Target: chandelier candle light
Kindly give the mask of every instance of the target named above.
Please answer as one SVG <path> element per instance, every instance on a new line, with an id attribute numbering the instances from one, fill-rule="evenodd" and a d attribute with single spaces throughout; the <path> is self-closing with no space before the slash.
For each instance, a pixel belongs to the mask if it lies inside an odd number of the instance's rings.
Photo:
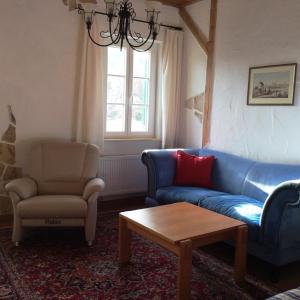
<path id="1" fill-rule="evenodd" d="M 148 51 L 153 45 L 159 33 L 161 27 L 170 28 L 176 30 L 182 30 L 182 28 L 174 26 L 159 23 L 159 18 L 161 3 L 158 1 L 146 1 L 146 10 L 147 16 L 146 20 L 138 19 L 132 4 L 129 0 L 123 0 L 119 1 L 115 0 L 104 0 L 106 7 L 106 12 L 103 12 L 95 10 L 86 10 L 82 4 L 77 4 L 77 0 L 68 0 L 69 9 L 72 10 L 77 9 L 79 14 L 83 14 L 87 28 L 89 37 L 94 44 L 98 46 L 105 47 L 115 44 L 120 45 L 120 49 L 122 50 L 125 40 L 133 50 L 144 52 L 142 51 Z M 100 32 L 100 40 L 96 40 L 92 34 L 92 29 L 94 18 L 98 15 L 102 15 L 107 16 L 108 24 L 108 30 Z M 146 37 L 142 37 L 142 34 L 134 30 L 134 22 L 147 24 L 148 26 L 148 33 Z M 94 0 L 84 1 L 87 2 L 98 3 Z M 67 4 L 65 0 L 63 1 Z"/>

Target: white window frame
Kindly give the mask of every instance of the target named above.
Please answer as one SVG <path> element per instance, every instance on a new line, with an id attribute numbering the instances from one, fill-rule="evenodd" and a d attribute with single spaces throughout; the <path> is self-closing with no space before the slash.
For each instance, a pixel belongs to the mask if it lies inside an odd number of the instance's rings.
<path id="1" fill-rule="evenodd" d="M 105 75 L 104 78 L 104 91 L 105 103 L 104 108 L 105 116 L 104 135 L 105 139 L 128 139 L 151 138 L 155 138 L 155 118 L 156 102 L 157 95 L 156 91 L 157 79 L 157 74 L 158 58 L 157 54 L 158 50 L 158 46 L 155 43 L 152 48 L 148 51 L 151 53 L 151 69 L 150 74 L 149 97 L 149 113 L 148 132 L 131 132 L 130 129 L 131 125 L 132 107 L 132 99 L 133 71 L 133 50 L 127 45 L 122 46 L 127 49 L 126 80 L 125 103 L 125 132 L 107 132 L 106 125 L 107 127 L 107 88 L 108 66 L 108 49 L 106 48 L 104 52 L 104 69 L 103 71 Z M 117 44 L 116 46 L 109 46 L 120 48 Z"/>

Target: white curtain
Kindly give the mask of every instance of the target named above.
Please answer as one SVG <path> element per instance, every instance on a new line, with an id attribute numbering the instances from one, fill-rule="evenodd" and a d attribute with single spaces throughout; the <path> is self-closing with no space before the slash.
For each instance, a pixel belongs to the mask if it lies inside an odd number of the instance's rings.
<path id="1" fill-rule="evenodd" d="M 180 107 L 180 96 L 181 74 L 182 53 L 183 37 L 182 31 L 166 30 L 163 44 L 162 57 L 162 148 L 175 148 L 178 137 L 178 123 Z"/>
<path id="2" fill-rule="evenodd" d="M 85 26 L 82 35 L 82 41 L 81 62 L 79 78 L 79 86 L 77 106 L 77 113 L 75 121 L 75 129 L 76 127 L 75 137 L 76 141 L 90 143 L 98 145 L 103 152 L 104 136 L 104 102 L 103 93 L 104 89 L 103 84 L 104 80 L 103 67 L 103 48 L 93 44 L 89 38 Z M 97 22 L 95 17 L 92 30 L 95 31 L 94 36 L 97 36 Z"/>

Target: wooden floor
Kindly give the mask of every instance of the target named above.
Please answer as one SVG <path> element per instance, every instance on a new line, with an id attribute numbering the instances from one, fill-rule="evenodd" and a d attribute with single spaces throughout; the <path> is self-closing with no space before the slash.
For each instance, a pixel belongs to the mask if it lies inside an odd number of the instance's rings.
<path id="1" fill-rule="evenodd" d="M 300 262 L 288 265 L 282 268 L 280 279 L 276 284 L 270 281 L 269 277 L 271 266 L 255 257 L 248 255 L 248 261 L 247 272 L 265 283 L 270 287 L 274 287 L 280 291 L 284 291 L 290 289 L 295 288 L 300 286 Z M 104 214 L 135 209 L 144 208 L 143 199 L 141 198 L 137 198 L 133 199 L 124 199 L 100 202 L 99 209 L 99 214 Z M 224 243 L 218 243 L 203 248 L 203 250 L 224 262 L 233 265 L 234 259 L 234 248 Z M 0 216 L 0 227 L 11 227 L 13 219 L 12 216 Z"/>

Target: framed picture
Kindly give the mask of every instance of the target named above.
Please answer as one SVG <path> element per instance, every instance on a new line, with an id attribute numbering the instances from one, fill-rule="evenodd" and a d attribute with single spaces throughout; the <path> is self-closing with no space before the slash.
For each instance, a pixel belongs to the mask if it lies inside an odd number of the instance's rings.
<path id="1" fill-rule="evenodd" d="M 248 96 L 247 105 L 294 105 L 294 99 L 295 86 L 297 66 L 295 62 L 294 64 L 276 65 L 258 67 L 254 67 L 250 68 L 249 73 L 248 92 Z"/>

